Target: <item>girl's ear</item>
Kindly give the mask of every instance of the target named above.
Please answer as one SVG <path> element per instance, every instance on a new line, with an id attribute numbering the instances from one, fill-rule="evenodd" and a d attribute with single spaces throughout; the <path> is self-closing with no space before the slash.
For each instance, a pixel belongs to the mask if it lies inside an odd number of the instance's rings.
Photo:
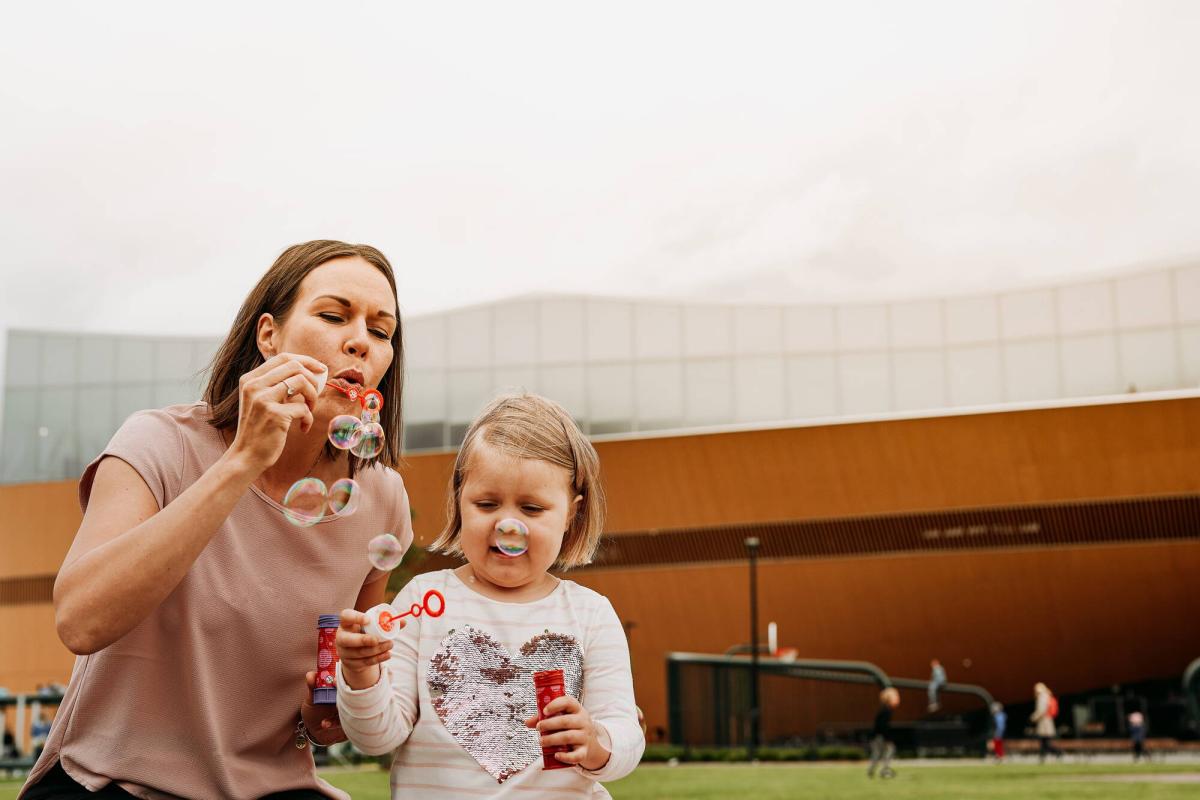
<path id="1" fill-rule="evenodd" d="M 571 502 L 572 511 L 568 516 L 568 528 L 564 531 L 564 535 L 569 534 L 570 531 L 581 510 L 581 503 L 583 499 L 582 494 L 578 494 Z"/>

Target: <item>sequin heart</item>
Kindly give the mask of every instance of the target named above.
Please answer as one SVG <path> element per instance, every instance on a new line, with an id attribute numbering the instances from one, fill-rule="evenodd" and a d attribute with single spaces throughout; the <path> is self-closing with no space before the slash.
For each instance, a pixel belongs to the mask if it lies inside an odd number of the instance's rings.
<path id="1" fill-rule="evenodd" d="M 427 680 L 433 706 L 447 731 L 499 784 L 542 757 L 537 731 L 525 726 L 524 720 L 537 714 L 532 677 L 533 672 L 549 669 L 563 669 L 566 693 L 579 699 L 582 691 L 583 655 L 575 637 L 546 631 L 523 644 L 517 657 L 511 657 L 507 649 L 487 632 L 468 626 L 459 630 L 451 630 L 430 662 Z"/>

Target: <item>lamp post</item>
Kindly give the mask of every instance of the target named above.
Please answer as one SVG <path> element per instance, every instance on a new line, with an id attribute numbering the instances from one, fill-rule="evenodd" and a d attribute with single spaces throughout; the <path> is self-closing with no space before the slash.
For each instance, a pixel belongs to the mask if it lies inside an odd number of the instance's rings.
<path id="1" fill-rule="evenodd" d="M 757 604 L 756 559 L 760 541 L 757 537 L 747 537 L 744 542 L 749 555 L 750 605 L 751 658 L 750 689 L 750 716 L 751 724 L 749 757 L 752 761 L 760 744 L 759 666 L 759 653 L 757 631 Z"/>

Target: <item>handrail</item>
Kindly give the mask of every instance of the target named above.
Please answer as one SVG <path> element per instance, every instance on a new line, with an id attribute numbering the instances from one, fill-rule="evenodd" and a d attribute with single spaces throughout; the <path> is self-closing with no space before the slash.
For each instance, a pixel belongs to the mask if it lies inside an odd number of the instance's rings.
<path id="1" fill-rule="evenodd" d="M 19 694 L 0 697 L 0 713 L 9 706 L 16 706 L 14 740 L 19 759 L 25 757 L 31 749 L 31 733 L 26 730 L 26 707 L 33 704 L 60 705 L 64 697 L 61 693 L 45 694 L 33 693 L 29 694 Z"/>
<path id="2" fill-rule="evenodd" d="M 789 667 L 796 667 L 850 673 L 857 673 L 871 676 L 882 689 L 892 685 L 892 679 L 877 665 L 865 661 L 814 659 L 785 659 L 760 657 L 758 661 L 759 669 L 769 672 L 787 672 Z M 744 665 L 749 666 L 750 662 L 745 658 L 733 656 L 678 652 L 667 653 L 668 662 L 673 661 L 681 663 L 706 664 L 716 666 Z"/>
<path id="3" fill-rule="evenodd" d="M 768 674 L 780 674 L 812 679 L 863 684 L 873 683 L 882 688 L 926 689 L 931 685 L 929 680 L 891 677 L 875 664 L 865 661 L 822 659 L 788 659 L 760 657 L 758 663 L 759 671 Z M 677 664 L 696 664 L 713 666 L 749 668 L 750 662 L 746 657 L 680 652 L 670 652 L 667 656 L 668 678 L 668 714 L 672 738 L 682 735 L 683 699 L 679 693 L 678 681 L 670 679 Z M 982 686 L 959 683 L 947 683 L 940 686 L 943 693 L 971 695 L 978 698 L 984 705 L 985 710 L 989 710 L 993 702 L 993 696 Z"/>

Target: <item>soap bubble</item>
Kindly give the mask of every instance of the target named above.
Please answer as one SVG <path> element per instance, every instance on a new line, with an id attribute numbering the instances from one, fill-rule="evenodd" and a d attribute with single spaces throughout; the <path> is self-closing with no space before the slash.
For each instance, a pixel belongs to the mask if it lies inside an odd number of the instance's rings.
<path id="1" fill-rule="evenodd" d="M 326 485 L 319 478 L 307 477 L 299 480 L 290 487 L 283 500 L 285 517 L 293 524 L 300 527 L 309 527 L 320 521 L 325 512 L 327 497 Z"/>
<path id="2" fill-rule="evenodd" d="M 379 423 L 373 422 L 361 426 L 361 438 L 351 452 L 356 456 L 363 459 L 370 459 L 375 457 L 382 451 L 384 443 L 384 430 Z"/>
<path id="3" fill-rule="evenodd" d="M 379 422 L 380 417 L 380 413 L 374 413 L 365 409 L 360 413 L 360 420 L 362 424 L 366 424 Z"/>
<path id="4" fill-rule="evenodd" d="M 515 558 L 527 552 L 528 548 L 528 527 L 518 519 L 507 518 L 497 523 L 496 528 L 496 546 L 502 555 Z"/>
<path id="5" fill-rule="evenodd" d="M 400 564 L 404 554 L 404 549 L 398 539 L 390 533 L 385 533 L 373 538 L 368 544 L 368 559 L 375 568 L 385 571 L 390 571 Z"/>
<path id="6" fill-rule="evenodd" d="M 346 450 L 355 447 L 360 441 L 362 434 L 362 425 L 358 419 L 350 415 L 337 415 L 331 421 L 328 433 L 330 444 L 339 449 Z"/>
<path id="7" fill-rule="evenodd" d="M 328 493 L 328 506 L 331 513 L 336 516 L 345 517 L 349 516 L 357 510 L 361 494 L 357 483 L 353 479 L 345 478 L 335 481 L 330 487 Z"/>

